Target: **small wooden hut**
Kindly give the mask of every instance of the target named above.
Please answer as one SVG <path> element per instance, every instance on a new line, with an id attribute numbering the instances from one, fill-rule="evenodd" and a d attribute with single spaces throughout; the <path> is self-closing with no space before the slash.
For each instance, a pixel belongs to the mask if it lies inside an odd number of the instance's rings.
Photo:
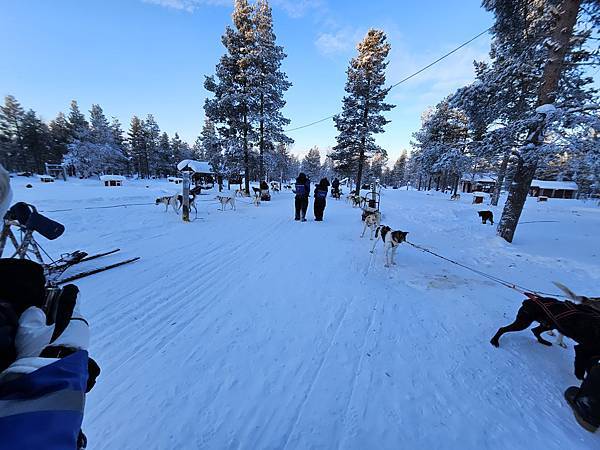
<path id="1" fill-rule="evenodd" d="M 118 175 L 103 175 L 99 177 L 101 181 L 106 187 L 118 187 L 122 186 L 124 181 L 125 181 L 125 177 Z"/>

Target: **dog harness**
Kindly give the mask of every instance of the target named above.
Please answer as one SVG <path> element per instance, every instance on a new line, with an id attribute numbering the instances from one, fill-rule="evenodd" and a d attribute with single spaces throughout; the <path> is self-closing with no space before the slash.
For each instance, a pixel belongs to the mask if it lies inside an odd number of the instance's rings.
<path id="1" fill-rule="evenodd" d="M 600 314 L 589 308 L 582 310 L 581 305 L 577 305 L 569 301 L 561 302 L 557 303 L 554 299 L 550 300 L 538 297 L 535 294 L 527 293 L 527 297 L 533 301 L 543 310 L 547 317 L 555 326 L 557 330 L 563 334 L 561 323 L 564 319 L 578 314 L 591 316 L 600 321 Z M 552 309 L 557 309 L 558 311 L 552 313 Z"/>

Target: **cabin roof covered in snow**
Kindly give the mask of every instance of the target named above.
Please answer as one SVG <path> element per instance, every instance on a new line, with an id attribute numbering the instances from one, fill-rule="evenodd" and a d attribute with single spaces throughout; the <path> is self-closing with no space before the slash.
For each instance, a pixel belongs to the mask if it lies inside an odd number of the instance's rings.
<path id="1" fill-rule="evenodd" d="M 463 176 L 463 177 L 461 181 L 468 181 L 474 183 L 495 183 L 497 179 L 488 174 L 483 174 L 475 175 L 471 174 L 473 175 L 469 175 Z"/>
<path id="2" fill-rule="evenodd" d="M 553 181 L 537 180 L 533 180 L 531 186 L 536 187 L 541 189 L 564 190 L 578 191 L 578 186 L 575 182 L 569 181 Z"/>
<path id="3" fill-rule="evenodd" d="M 181 172 L 184 168 L 189 167 L 194 173 L 201 173 L 212 174 L 213 172 L 209 163 L 205 161 L 199 161 L 186 159 L 182 161 L 177 165 L 177 169 Z"/>
<path id="4" fill-rule="evenodd" d="M 100 180 L 104 182 L 105 181 L 125 181 L 125 177 L 124 176 L 116 175 L 102 175 L 101 177 L 100 175 Z"/>

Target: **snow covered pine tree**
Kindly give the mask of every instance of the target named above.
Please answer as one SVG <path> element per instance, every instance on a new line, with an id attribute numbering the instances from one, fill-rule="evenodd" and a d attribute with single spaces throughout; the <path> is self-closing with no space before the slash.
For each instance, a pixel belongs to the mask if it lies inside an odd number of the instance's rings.
<path id="1" fill-rule="evenodd" d="M 342 173 L 348 169 L 355 169 L 357 187 L 361 184 L 365 163 L 370 156 L 383 150 L 375 142 L 373 135 L 384 132 L 383 126 L 390 122 L 381 113 L 390 110 L 395 106 L 384 102 L 388 89 L 384 88 L 385 80 L 385 70 L 388 64 L 386 59 L 391 49 L 384 32 L 380 30 L 371 29 L 358 45 L 358 55 L 352 59 L 347 70 L 347 80 L 345 88 L 347 94 L 343 99 L 342 113 L 333 117 L 339 133 L 336 138 L 337 143 L 330 156 Z"/>

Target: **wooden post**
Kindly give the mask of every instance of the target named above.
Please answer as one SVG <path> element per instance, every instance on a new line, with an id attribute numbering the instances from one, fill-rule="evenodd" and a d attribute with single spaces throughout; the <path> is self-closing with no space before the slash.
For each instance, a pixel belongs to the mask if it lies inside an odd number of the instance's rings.
<path id="1" fill-rule="evenodd" d="M 184 222 L 190 222 L 189 215 L 189 203 L 190 181 L 190 172 L 184 169 L 183 174 L 183 180 L 182 187 L 183 185 L 182 200 L 182 218 Z"/>

